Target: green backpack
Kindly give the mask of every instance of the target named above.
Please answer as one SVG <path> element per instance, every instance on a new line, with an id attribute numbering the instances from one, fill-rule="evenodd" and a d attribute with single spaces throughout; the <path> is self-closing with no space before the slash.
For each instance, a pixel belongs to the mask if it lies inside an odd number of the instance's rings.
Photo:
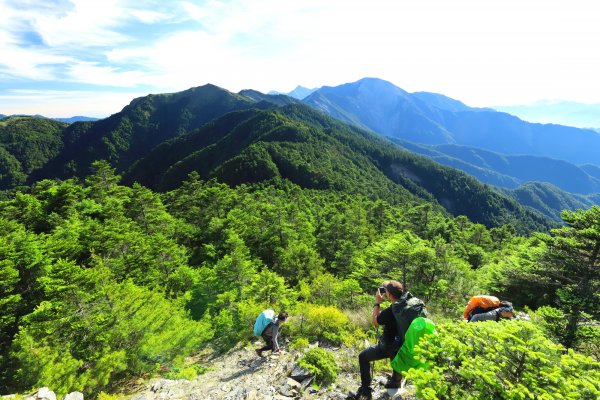
<path id="1" fill-rule="evenodd" d="M 399 373 L 405 372 L 412 368 L 429 369 L 429 363 L 424 363 L 415 358 L 414 352 L 414 348 L 419 342 L 422 337 L 428 334 L 438 334 L 435 330 L 435 324 L 429 319 L 422 317 L 418 317 L 413 320 L 408 329 L 405 336 L 404 342 L 400 349 L 391 363 L 392 368 Z"/>

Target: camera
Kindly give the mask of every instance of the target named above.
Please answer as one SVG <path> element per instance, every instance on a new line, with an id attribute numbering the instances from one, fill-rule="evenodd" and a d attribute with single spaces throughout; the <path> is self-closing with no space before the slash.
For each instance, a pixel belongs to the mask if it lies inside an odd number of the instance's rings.
<path id="1" fill-rule="evenodd" d="M 382 295 L 385 294 L 386 290 L 384 287 L 379 287 L 378 289 L 380 294 Z"/>

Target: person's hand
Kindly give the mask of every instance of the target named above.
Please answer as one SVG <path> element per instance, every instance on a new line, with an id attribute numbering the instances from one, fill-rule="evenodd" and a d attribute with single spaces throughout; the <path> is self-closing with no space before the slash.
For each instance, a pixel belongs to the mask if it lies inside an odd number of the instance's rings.
<path id="1" fill-rule="evenodd" d="M 384 301 L 383 297 L 379 291 L 379 289 L 376 290 L 375 299 L 376 303 L 382 303 L 383 299 Z"/>

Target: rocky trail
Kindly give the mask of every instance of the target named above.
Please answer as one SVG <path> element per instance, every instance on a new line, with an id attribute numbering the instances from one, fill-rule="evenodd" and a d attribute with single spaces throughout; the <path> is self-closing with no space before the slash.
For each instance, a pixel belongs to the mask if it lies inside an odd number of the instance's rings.
<path id="1" fill-rule="evenodd" d="M 191 380 L 182 379 L 174 380 L 157 377 L 147 381 L 138 381 L 132 386 L 122 388 L 123 392 L 117 395 L 117 399 L 138 400 L 296 400 L 326 399 L 333 400 L 344 400 L 359 387 L 360 381 L 358 366 L 358 349 L 343 347 L 329 348 L 342 370 L 338 375 L 336 382 L 328 387 L 320 387 L 313 384 L 313 380 L 306 371 L 297 366 L 296 362 L 303 352 L 289 351 L 259 357 L 253 350 L 263 343 L 258 341 L 252 344 L 240 345 L 223 354 L 208 350 L 192 361 L 207 367 L 204 373 Z M 383 386 L 389 375 L 378 370 L 373 379 L 373 400 L 414 400 L 414 388 L 410 386 L 397 389 L 385 389 Z M 28 395 L 22 396 L 26 400 L 57 400 L 57 395 L 45 386 Z M 84 400 L 83 393 L 73 392 L 64 397 L 63 400 Z M 15 395 L 1 396 L 2 399 L 14 399 Z M 310 347 L 318 346 L 313 343 Z"/>
<path id="2" fill-rule="evenodd" d="M 342 400 L 347 398 L 350 393 L 358 388 L 360 381 L 358 370 L 358 351 L 348 348 L 339 348 L 331 349 L 342 369 L 335 383 L 328 387 L 312 386 L 312 380 L 295 363 L 301 354 L 294 352 L 284 352 L 277 354 L 269 354 L 261 358 L 256 355 L 254 348 L 259 346 L 257 341 L 255 347 L 249 346 L 237 347 L 222 355 L 213 355 L 201 360 L 202 364 L 211 367 L 203 374 L 198 376 L 193 380 L 181 380 L 153 379 L 143 388 L 131 396 L 131 400 L 159 400 L 174 399 L 197 400 L 266 400 L 321 399 Z M 382 400 L 414 399 L 411 388 L 404 387 L 400 389 L 388 390 L 383 387 L 387 377 L 384 373 L 378 372 L 373 381 L 373 399 Z"/>

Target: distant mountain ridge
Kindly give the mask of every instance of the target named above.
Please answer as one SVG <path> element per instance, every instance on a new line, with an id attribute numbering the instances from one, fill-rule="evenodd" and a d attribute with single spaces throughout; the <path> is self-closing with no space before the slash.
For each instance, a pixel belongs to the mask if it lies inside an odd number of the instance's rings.
<path id="1" fill-rule="evenodd" d="M 100 119 L 100 118 L 81 116 L 76 116 L 65 118 L 54 118 L 46 117 L 42 115 L 36 115 L 38 114 L 32 116 L 34 116 L 34 117 L 50 119 L 61 122 L 70 123 L 84 121 L 95 121 Z M 0 114 L 0 119 L 7 118 L 8 116 L 9 115 Z M 12 115 L 15 116 L 28 116 L 30 115 L 25 115 L 20 114 L 16 115 Z"/>
<path id="2" fill-rule="evenodd" d="M 276 91 L 271 91 L 267 93 L 270 95 L 277 95 L 281 94 L 300 100 L 302 100 L 318 89 L 319 88 L 311 88 L 313 89 L 308 88 L 298 85 L 295 89 L 290 92 L 286 93 L 284 93 Z"/>
<path id="3" fill-rule="evenodd" d="M 416 144 L 398 139 L 390 139 L 395 143 L 409 150 L 426 156 L 439 163 L 459 169 L 474 176 L 483 182 L 497 186 L 512 189 L 527 182 L 547 182 L 570 193 L 583 194 L 588 194 L 600 192 L 600 168 L 589 165 L 580 167 L 564 161 L 545 157 L 522 155 L 506 155 L 472 147 L 447 144 L 443 145 L 430 145 Z"/>
<path id="4" fill-rule="evenodd" d="M 560 159 L 576 164 L 600 164 L 600 134 L 594 131 L 558 125 L 546 125 L 529 123 L 511 115 L 488 109 L 470 108 L 459 102 L 441 95 L 416 93 L 411 94 L 386 81 L 374 78 L 366 78 L 355 82 L 333 87 L 322 87 L 306 98 L 304 102 L 321 111 L 349 123 L 368 128 L 381 134 L 413 142 L 433 145 L 442 144 L 452 144 L 476 147 L 510 155 L 533 155 Z"/>
<path id="5" fill-rule="evenodd" d="M 68 124 L 50 119 L 31 116 L 10 116 L 0 119 L 0 189 L 12 188 L 25 184 L 28 177 L 31 173 L 45 166 L 49 160 L 59 155 L 63 147 L 63 133 Z"/>

